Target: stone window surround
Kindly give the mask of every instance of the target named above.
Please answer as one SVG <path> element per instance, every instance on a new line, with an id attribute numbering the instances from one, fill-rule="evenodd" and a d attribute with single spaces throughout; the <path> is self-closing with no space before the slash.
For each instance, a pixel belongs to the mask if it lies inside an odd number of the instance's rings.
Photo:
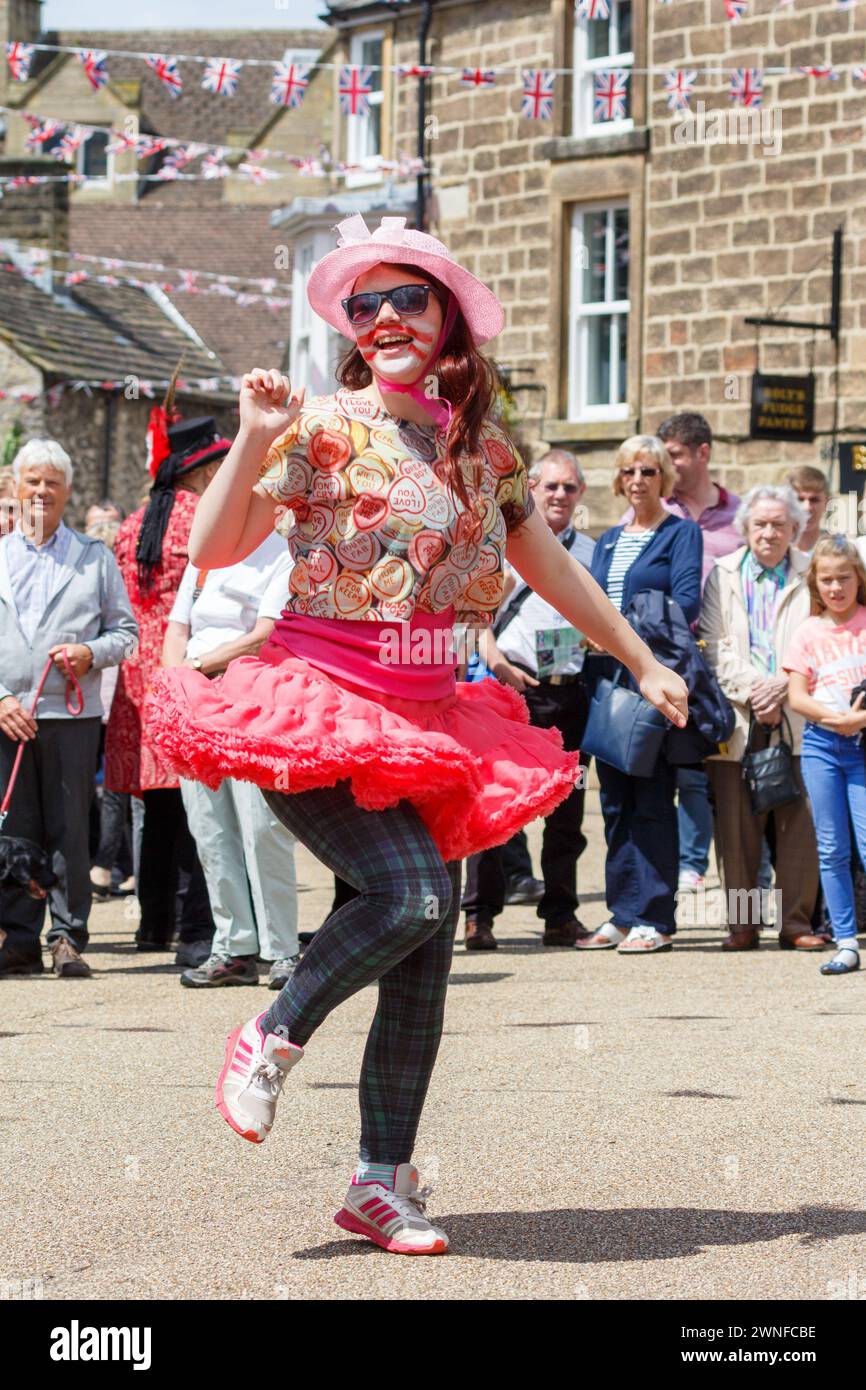
<path id="1" fill-rule="evenodd" d="M 644 158 L 640 152 L 578 162 L 564 161 L 552 164 L 550 180 L 551 212 L 551 263 L 553 276 L 549 323 L 551 348 L 548 361 L 547 398 L 555 404 L 554 418 L 545 422 L 545 437 L 552 442 L 591 440 L 621 440 L 636 432 L 641 386 L 641 362 L 643 346 L 643 239 L 645 200 L 644 185 Z M 630 333 L 627 398 L 632 414 L 616 420 L 571 421 L 564 418 L 568 394 L 568 316 L 570 275 L 569 256 L 571 218 L 574 205 L 617 201 L 628 203 L 630 228 L 629 311 Z"/>
<path id="2" fill-rule="evenodd" d="M 558 68 L 571 68 L 573 64 L 573 44 L 572 40 L 576 5 L 575 0 L 551 0 L 551 21 L 553 36 L 553 65 Z M 601 140 L 627 138 L 630 133 L 639 134 L 648 121 L 646 75 L 632 73 L 630 80 L 632 87 L 632 123 L 634 131 L 611 132 L 610 136 L 577 137 L 576 143 L 592 145 Z M 563 73 L 557 80 L 551 133 L 556 137 L 572 139 L 572 77 Z M 632 13 L 634 66 L 638 69 L 647 68 L 647 5 L 635 2 Z"/>
<path id="3" fill-rule="evenodd" d="M 392 148 L 393 142 L 394 74 L 389 70 L 393 63 L 394 21 L 387 18 L 376 20 L 372 17 L 368 23 L 344 30 L 340 35 L 339 47 L 335 51 L 333 58 L 335 65 L 352 64 L 352 42 L 362 36 L 378 34 L 383 34 L 382 61 L 382 83 L 383 99 L 381 105 L 381 157 L 387 161 L 393 158 Z M 339 74 L 335 70 L 333 95 L 334 103 L 334 128 L 336 136 L 334 143 L 333 158 L 341 160 L 348 159 L 347 121 L 352 118 L 343 116 L 340 110 L 337 78 Z M 365 188 L 382 182 L 385 175 L 381 172 L 361 176 Z"/>

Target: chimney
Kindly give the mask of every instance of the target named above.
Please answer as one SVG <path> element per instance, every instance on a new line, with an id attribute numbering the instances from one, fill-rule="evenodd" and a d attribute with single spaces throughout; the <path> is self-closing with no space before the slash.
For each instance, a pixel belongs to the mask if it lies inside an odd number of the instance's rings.
<path id="1" fill-rule="evenodd" d="M 2 63 L 0 74 L 0 104 L 7 105 L 11 89 L 17 89 L 18 96 L 27 86 L 12 81 L 6 57 L 6 43 L 15 41 L 34 43 L 39 41 L 41 34 L 41 0 L 0 0 L 0 56 Z M 34 64 L 40 55 L 34 53 Z M 41 55 L 43 59 L 52 55 Z"/>

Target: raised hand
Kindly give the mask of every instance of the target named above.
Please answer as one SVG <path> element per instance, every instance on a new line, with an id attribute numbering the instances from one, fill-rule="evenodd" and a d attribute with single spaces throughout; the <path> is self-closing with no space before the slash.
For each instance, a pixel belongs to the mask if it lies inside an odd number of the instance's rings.
<path id="1" fill-rule="evenodd" d="M 241 429 L 253 434 L 273 440 L 286 431 L 297 417 L 304 400 L 305 392 L 303 388 L 293 395 L 290 379 L 276 369 L 269 370 L 256 368 L 243 377 L 239 397 Z"/>

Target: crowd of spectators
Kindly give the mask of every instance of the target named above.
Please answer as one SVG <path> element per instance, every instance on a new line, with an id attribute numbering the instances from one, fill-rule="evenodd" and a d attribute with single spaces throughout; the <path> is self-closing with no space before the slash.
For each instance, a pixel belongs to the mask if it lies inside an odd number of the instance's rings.
<path id="1" fill-rule="evenodd" d="M 530 467 L 530 485 L 543 520 L 632 622 L 640 595 L 656 594 L 683 619 L 732 713 L 730 737 L 692 759 L 668 756 L 663 742 L 650 775 L 595 759 L 604 829 L 606 922 L 593 932 L 578 918 L 578 862 L 587 844 L 583 823 L 589 759 L 577 787 L 544 822 L 539 878 L 535 878 L 524 835 L 467 861 L 463 905 L 467 950 L 496 950 L 495 922 L 508 902 L 534 903 L 543 927 L 542 946 L 646 954 L 672 950 L 682 896 L 703 891 L 714 841 L 728 912 L 725 951 L 754 950 L 771 918 L 781 947 L 809 951 L 838 947 L 823 973 L 840 974 L 859 968 L 852 872 L 866 854 L 866 766 L 861 742 L 866 700 L 855 689 L 866 677 L 866 574 L 863 547 L 823 530 L 830 489 L 822 471 L 808 465 L 739 499 L 711 478 L 712 433 L 702 416 L 685 412 L 622 444 L 613 463 L 612 488 L 627 510 L 593 542 L 584 523 L 585 480 L 577 456 L 555 448 Z M 261 963 L 274 990 L 288 980 L 300 952 L 293 840 L 252 784 L 229 779 L 217 790 L 177 779 L 148 737 L 146 703 L 150 676 L 159 665 L 188 664 L 213 678 L 266 641 L 283 608 L 292 563 L 284 537 L 275 533 L 241 563 L 210 573 L 190 564 L 186 546 L 198 500 L 229 448 L 209 419 L 176 423 L 143 504 L 129 517 L 108 497 L 88 507 L 82 533 L 63 521 L 72 493 L 72 462 L 55 441 L 31 439 L 0 477 L 0 792 L 6 789 L 20 745 L 24 745 L 5 832 L 33 842 L 47 852 L 54 881 L 43 900 L 15 882 L 0 883 L 0 975 L 41 973 L 43 927 L 57 975 L 86 977 L 90 903 L 125 896 L 138 903 L 136 950 L 174 953 L 186 988 L 258 983 Z M 627 674 L 512 572 L 497 621 L 480 638 L 480 660 L 465 678 L 500 679 L 524 695 L 533 724 L 560 729 L 566 748 L 580 748 L 593 694 Z M 790 795 L 778 805 L 756 807 L 743 763 L 782 741 L 789 749 Z M 762 915 L 743 921 L 729 907 L 757 901 Z M 337 881 L 335 907 L 354 890 Z"/>

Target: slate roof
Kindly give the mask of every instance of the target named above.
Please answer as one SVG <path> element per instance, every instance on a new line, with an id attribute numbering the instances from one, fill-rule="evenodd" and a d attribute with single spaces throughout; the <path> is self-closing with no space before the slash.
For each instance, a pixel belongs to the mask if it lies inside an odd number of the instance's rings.
<path id="1" fill-rule="evenodd" d="M 183 350 L 185 357 L 181 375 L 196 378 L 229 374 L 221 359 L 189 338 L 145 291 L 131 286 L 77 286 L 68 294 L 48 293 L 22 275 L 6 255 L 0 255 L 0 340 L 50 377 L 94 380 L 117 379 L 128 374 L 159 381 L 169 379 Z M 234 394 L 226 384 L 219 396 L 230 400 Z"/>

